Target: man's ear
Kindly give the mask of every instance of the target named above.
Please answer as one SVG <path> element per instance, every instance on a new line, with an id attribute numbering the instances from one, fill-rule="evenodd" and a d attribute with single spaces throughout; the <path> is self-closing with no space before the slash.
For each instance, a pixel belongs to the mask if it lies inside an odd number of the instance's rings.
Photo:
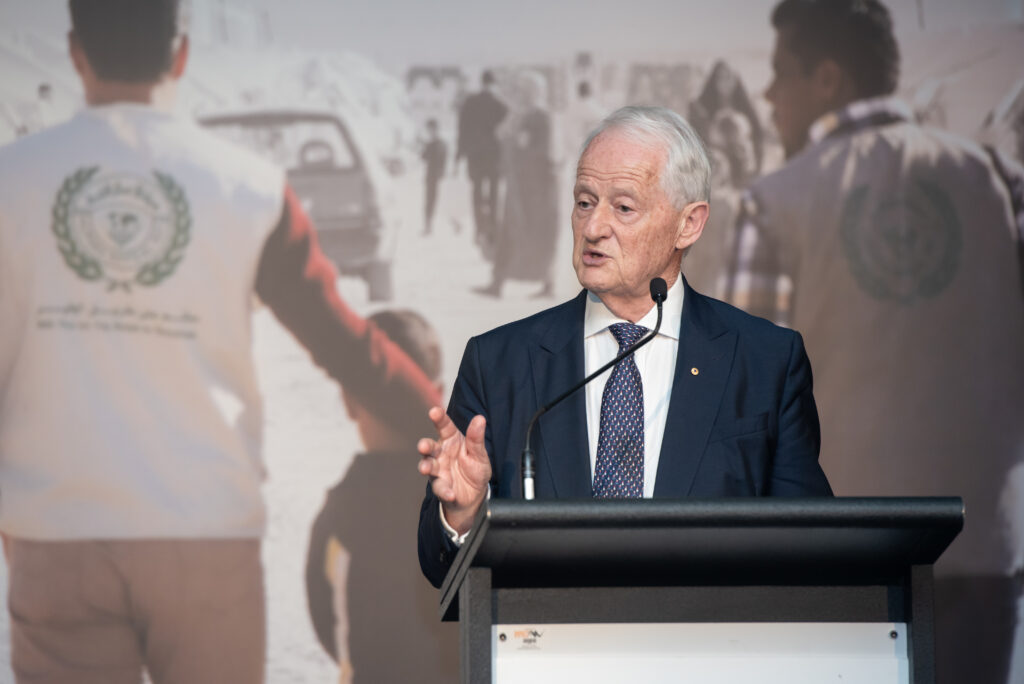
<path id="1" fill-rule="evenodd" d="M 706 224 L 710 212 L 709 203 L 705 201 L 689 203 L 683 210 L 680 220 L 680 226 L 675 245 L 676 249 L 687 249 L 699 239 Z"/>
<path id="2" fill-rule="evenodd" d="M 847 86 L 845 74 L 839 65 L 834 60 L 826 58 L 817 64 L 812 71 L 811 80 L 816 97 L 829 110 L 838 107 L 844 96 Z"/>
<path id="3" fill-rule="evenodd" d="M 171 77 L 176 80 L 181 78 L 184 72 L 188 60 L 190 44 L 188 35 L 182 34 L 178 39 L 178 44 L 173 55 L 170 72 Z"/>

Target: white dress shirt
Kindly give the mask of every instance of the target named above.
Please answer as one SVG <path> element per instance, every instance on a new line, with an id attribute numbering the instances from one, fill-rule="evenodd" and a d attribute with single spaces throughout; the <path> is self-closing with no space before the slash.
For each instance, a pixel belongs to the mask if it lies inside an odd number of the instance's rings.
<path id="1" fill-rule="evenodd" d="M 642 379 L 644 402 L 644 479 L 643 496 L 650 499 L 653 495 L 657 469 L 670 400 L 678 349 L 679 333 L 685 291 L 680 276 L 671 287 L 664 303 L 662 324 L 657 336 L 635 353 L 635 360 Z M 608 328 L 613 324 L 626 321 L 615 316 L 596 295 L 588 293 L 585 309 L 584 334 L 585 373 L 589 375 L 616 356 L 619 351 L 618 343 Z M 588 439 L 592 479 L 595 468 L 599 435 L 601 406 L 603 391 L 611 373 L 610 369 L 585 386 Z M 657 307 L 652 303 L 651 309 L 637 324 L 653 330 L 657 319 Z"/>

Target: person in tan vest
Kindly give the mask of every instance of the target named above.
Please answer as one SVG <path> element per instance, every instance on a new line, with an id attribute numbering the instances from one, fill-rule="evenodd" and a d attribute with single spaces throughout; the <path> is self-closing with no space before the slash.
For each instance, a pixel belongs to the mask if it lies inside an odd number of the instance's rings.
<path id="1" fill-rule="evenodd" d="M 794 326 L 804 334 L 813 364 L 822 431 L 822 463 L 838 495 L 959 495 L 966 503 L 966 527 L 936 566 L 937 651 L 940 682 L 1004 683 L 1013 618 L 1013 585 L 1009 577 L 1011 550 L 1023 540 L 1012 538 L 996 505 L 1005 475 L 1024 457 L 1024 301 L 1018 255 L 1021 203 L 1014 167 L 971 142 L 915 123 L 908 107 L 893 96 L 899 77 L 899 51 L 888 10 L 876 0 L 783 0 L 772 13 L 776 39 L 772 63 L 774 77 L 766 93 L 787 159 L 785 166 L 755 182 L 747 195 L 733 255 L 727 299 L 752 313 Z"/>
<path id="2" fill-rule="evenodd" d="M 261 399 L 253 352 L 253 315 L 256 296 L 308 352 L 313 362 L 412 446 L 424 413 L 441 397 L 431 380 L 378 327 L 357 315 L 337 294 L 335 270 L 319 247 L 316 232 L 282 170 L 172 112 L 176 87 L 188 64 L 187 3 L 176 0 L 70 0 L 69 49 L 88 105 L 67 122 L 20 139 L 0 151 L 0 527 L 9 572 L 11 667 L 18 683 L 135 684 L 145 677 L 160 684 L 258 684 L 266 678 L 266 620 L 261 543 L 266 526 Z"/>

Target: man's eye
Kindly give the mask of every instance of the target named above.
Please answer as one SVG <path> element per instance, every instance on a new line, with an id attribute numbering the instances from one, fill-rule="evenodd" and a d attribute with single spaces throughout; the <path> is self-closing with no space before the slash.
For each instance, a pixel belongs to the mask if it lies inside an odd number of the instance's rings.
<path id="1" fill-rule="evenodd" d="M 589 209 L 591 205 L 589 201 L 585 200 L 578 200 L 575 205 L 580 209 Z"/>
<path id="2" fill-rule="evenodd" d="M 625 205 L 619 205 L 618 210 L 624 213 L 629 213 L 634 211 L 634 210 L 631 206 Z"/>

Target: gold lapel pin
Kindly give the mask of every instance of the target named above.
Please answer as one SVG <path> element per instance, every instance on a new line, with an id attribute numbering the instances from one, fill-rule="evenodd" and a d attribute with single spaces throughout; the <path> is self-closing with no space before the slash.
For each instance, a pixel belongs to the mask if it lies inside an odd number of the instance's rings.
<path id="1" fill-rule="evenodd" d="M 699 372 L 698 368 L 694 367 L 690 371 L 692 375 L 696 376 L 700 373 Z"/>

